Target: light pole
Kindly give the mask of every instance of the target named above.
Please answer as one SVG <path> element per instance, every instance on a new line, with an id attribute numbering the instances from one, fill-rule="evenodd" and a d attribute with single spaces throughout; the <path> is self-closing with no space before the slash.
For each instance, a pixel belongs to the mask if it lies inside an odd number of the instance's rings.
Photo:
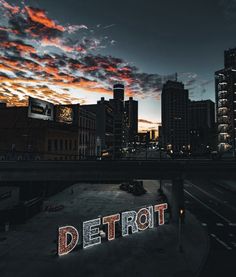
<path id="1" fill-rule="evenodd" d="M 183 253 L 182 237 L 182 233 L 183 229 L 182 231 L 184 216 L 184 209 L 182 208 L 180 208 L 179 213 L 179 225 L 178 223 L 179 227 L 178 237 L 179 239 L 179 252 L 182 253 Z"/>

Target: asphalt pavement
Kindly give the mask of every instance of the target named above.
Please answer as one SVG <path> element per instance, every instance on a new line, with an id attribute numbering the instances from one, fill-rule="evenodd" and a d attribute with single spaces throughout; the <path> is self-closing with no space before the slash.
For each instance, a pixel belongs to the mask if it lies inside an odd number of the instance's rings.
<path id="1" fill-rule="evenodd" d="M 186 209 L 195 215 L 207 232 L 210 239 L 210 250 L 208 258 L 199 277 L 205 277 L 212 276 L 216 277 L 229 276 L 236 276 L 236 200 L 236 196 L 235 192 L 231 191 L 227 188 L 223 186 L 220 180 L 204 180 L 198 179 L 185 182 L 185 201 Z M 236 180 L 235 185 L 236 187 Z"/>
<path id="2" fill-rule="evenodd" d="M 151 229 L 124 237 L 120 237 L 110 242 L 106 242 L 88 249 L 78 248 L 66 256 L 57 257 L 57 227 L 70 225 L 75 226 L 81 235 L 82 222 L 102 216 L 124 211 L 138 209 L 144 206 L 158 203 L 157 197 L 158 181 L 146 181 L 144 185 L 147 193 L 141 196 L 135 196 L 127 192 L 119 190 L 118 184 L 78 184 L 64 190 L 46 201 L 44 206 L 57 207 L 63 207 L 63 209 L 56 209 L 43 211 L 25 224 L 17 226 L 10 226 L 10 232 L 0 235 L 0 258 L 0 277 L 20 277 L 65 276 L 69 277 L 80 276 L 86 277 L 125 276 L 130 277 L 134 276 L 147 277 L 194 277 L 202 266 L 207 253 L 207 239 L 204 229 L 190 212 L 186 214 L 186 220 L 182 235 L 182 247 L 183 251 L 179 251 L 179 239 L 178 226 L 171 224 L 167 224 Z"/>

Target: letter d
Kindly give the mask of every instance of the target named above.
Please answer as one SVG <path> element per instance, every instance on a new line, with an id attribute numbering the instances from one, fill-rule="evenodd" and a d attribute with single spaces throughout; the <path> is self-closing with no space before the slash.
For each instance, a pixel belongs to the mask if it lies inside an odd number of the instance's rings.
<path id="1" fill-rule="evenodd" d="M 60 227 L 58 231 L 58 255 L 61 256 L 66 255 L 72 251 L 75 247 L 77 244 L 79 239 L 79 235 L 77 230 L 75 227 L 71 226 L 63 226 L 65 227 Z M 69 243 L 68 242 L 68 234 L 71 238 L 71 239 Z"/>

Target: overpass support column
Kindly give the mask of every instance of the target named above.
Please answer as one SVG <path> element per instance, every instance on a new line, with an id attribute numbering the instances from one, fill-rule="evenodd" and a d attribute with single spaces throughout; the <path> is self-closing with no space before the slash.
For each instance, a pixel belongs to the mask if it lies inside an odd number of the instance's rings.
<path id="1" fill-rule="evenodd" d="M 184 207 L 184 180 L 181 178 L 175 178 L 173 179 L 172 180 L 172 184 L 171 201 L 170 205 L 171 215 L 171 221 L 174 223 L 178 223 L 179 221 L 180 209 L 183 209 Z"/>

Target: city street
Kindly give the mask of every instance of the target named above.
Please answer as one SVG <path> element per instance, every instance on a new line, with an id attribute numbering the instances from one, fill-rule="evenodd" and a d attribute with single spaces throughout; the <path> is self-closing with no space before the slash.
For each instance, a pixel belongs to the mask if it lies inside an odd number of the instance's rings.
<path id="1" fill-rule="evenodd" d="M 185 182 L 185 201 L 186 207 L 190 212 L 194 214 L 208 233 L 210 240 L 210 251 L 209 256 L 200 276 L 202 277 L 213 276 L 235 276 L 236 268 L 235 262 L 236 250 L 236 201 L 235 203 L 236 195 L 222 186 L 219 181 L 195 180 Z"/>

